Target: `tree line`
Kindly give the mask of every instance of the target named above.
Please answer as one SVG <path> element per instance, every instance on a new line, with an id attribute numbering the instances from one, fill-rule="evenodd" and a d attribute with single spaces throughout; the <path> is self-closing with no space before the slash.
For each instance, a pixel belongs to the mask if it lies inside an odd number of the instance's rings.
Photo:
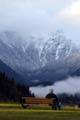
<path id="1" fill-rule="evenodd" d="M 16 80 L 13 79 L 15 78 L 10 79 L 5 73 L 0 73 L 0 101 L 5 101 L 5 102 L 9 101 L 16 102 L 20 102 L 21 98 L 22 97 L 26 96 L 30 97 L 28 96 L 33 96 L 34 98 L 34 93 L 33 95 L 29 89 L 29 86 L 22 85 L 18 84 L 16 84 Z"/>
<path id="2" fill-rule="evenodd" d="M 63 93 L 62 94 L 58 94 L 59 101 L 60 101 L 64 104 L 80 104 L 80 93 L 73 94 Z"/>

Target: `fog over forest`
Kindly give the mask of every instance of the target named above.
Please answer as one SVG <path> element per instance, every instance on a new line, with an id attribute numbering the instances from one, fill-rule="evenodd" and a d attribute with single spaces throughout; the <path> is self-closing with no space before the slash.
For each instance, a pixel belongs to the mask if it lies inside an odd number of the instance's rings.
<path id="1" fill-rule="evenodd" d="M 56 82 L 54 85 L 50 86 L 42 87 L 44 86 L 32 87 L 30 88 L 31 90 L 36 96 L 41 97 L 41 96 L 43 97 L 47 96 L 46 95 L 49 91 L 49 89 L 53 89 L 56 94 L 64 93 L 73 94 L 79 93 L 80 89 L 80 78 L 78 77 L 72 77 L 74 78 L 70 77 L 64 81 Z"/>

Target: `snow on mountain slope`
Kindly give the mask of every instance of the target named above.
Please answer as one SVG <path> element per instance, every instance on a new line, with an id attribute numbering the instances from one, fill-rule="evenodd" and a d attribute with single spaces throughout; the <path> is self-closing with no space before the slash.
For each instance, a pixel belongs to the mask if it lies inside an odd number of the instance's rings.
<path id="1" fill-rule="evenodd" d="M 41 61 L 42 61 L 44 65 L 50 62 L 54 62 L 53 61 L 66 58 L 68 55 L 69 57 L 69 55 L 71 52 L 72 47 L 72 43 L 71 40 L 66 39 L 63 35 L 59 34 L 55 35 L 54 35 L 50 38 L 49 39 L 45 44 L 41 54 Z"/>
<path id="2" fill-rule="evenodd" d="M 36 81 L 40 83 L 46 82 L 47 79 L 54 82 L 54 78 L 56 80 L 58 80 L 67 76 L 71 74 L 75 71 L 80 67 L 79 60 L 80 62 L 80 50 L 75 46 L 71 40 L 67 39 L 66 39 L 64 35 L 60 33 L 54 34 L 45 39 L 40 36 L 41 37 L 30 36 L 25 39 L 15 32 L 11 31 L 7 31 L 7 32 L 0 33 L 0 58 L 3 62 L 9 66 L 14 70 L 20 74 L 20 75 L 26 79 L 27 76 L 29 81 L 30 79 L 32 83 Z M 48 82 L 49 84 L 49 81 Z"/>
<path id="3" fill-rule="evenodd" d="M 23 42 L 23 44 L 21 43 L 19 43 L 21 39 L 19 39 L 19 37 L 15 34 L 17 33 L 13 34 L 15 33 L 12 34 L 12 32 L 7 32 L 6 34 L 6 32 L 0 35 L 0 59 L 5 63 L 15 70 L 22 74 L 24 71 L 33 70 L 39 68 L 40 65 L 38 61 L 39 61 L 39 56 L 38 51 L 35 47 L 34 43 L 30 42 L 32 43 L 28 44 L 26 42 L 26 46 Z"/>
<path id="4" fill-rule="evenodd" d="M 42 50 L 42 52 L 40 58 L 42 62 L 43 66 L 45 66 L 47 64 L 52 63 L 57 60 L 57 61 L 62 60 L 65 58 L 66 58 L 72 53 L 72 49 L 74 49 L 76 48 L 73 48 L 73 44 L 71 40 L 67 39 L 61 34 L 56 34 L 54 35 L 50 38 L 48 40 L 45 44 Z"/>

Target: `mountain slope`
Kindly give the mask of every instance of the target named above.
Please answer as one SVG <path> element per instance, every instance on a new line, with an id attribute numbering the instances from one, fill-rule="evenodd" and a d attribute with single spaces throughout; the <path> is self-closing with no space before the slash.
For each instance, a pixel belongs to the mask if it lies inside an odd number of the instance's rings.
<path id="1" fill-rule="evenodd" d="M 62 34 L 58 33 L 48 37 L 48 39 L 46 38 L 45 42 L 40 44 L 40 39 L 41 41 L 43 40 L 38 38 L 36 39 L 35 37 L 31 37 L 25 38 L 28 40 L 25 40 L 22 38 L 15 32 L 7 31 L 9 32 L 0 33 L 0 59 L 7 65 L 12 69 L 22 76 L 25 80 L 22 81 L 23 84 L 27 83 L 30 85 L 36 85 L 43 84 L 41 85 L 48 84 L 52 84 L 56 81 L 64 79 L 76 73 L 74 72 L 80 68 L 80 52 L 79 47 L 78 49 L 71 40 L 64 38 L 66 37 Z M 20 81 L 21 83 L 21 80 Z"/>
<path id="2" fill-rule="evenodd" d="M 15 79 L 17 83 L 23 84 L 24 79 L 17 73 L 4 63 L 0 60 L 0 73 L 5 73 L 10 79 L 14 78 Z"/>
<path id="3" fill-rule="evenodd" d="M 34 70 L 38 68 L 39 68 L 40 65 L 39 58 L 38 50 L 35 48 L 34 43 L 31 42 L 30 44 L 26 43 L 27 48 L 23 45 L 25 44 L 18 43 L 20 39 L 19 38 L 16 34 L 17 33 L 13 34 L 15 33 L 12 34 L 12 32 L 7 32 L 6 34 L 6 32 L 3 34 L 1 34 L 0 39 L 0 59 L 5 63 L 11 67 L 13 69 L 20 74 L 21 74 L 25 71 L 28 72 L 26 71 Z"/>

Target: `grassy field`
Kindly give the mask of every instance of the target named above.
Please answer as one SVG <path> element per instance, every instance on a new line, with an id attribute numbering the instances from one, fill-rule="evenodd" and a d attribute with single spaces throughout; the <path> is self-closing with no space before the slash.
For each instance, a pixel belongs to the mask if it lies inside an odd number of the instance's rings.
<path id="1" fill-rule="evenodd" d="M 30 107 L 26 109 L 23 109 L 20 104 L 0 104 L 0 120 L 69 120 L 67 119 L 72 120 L 80 120 L 80 109 L 74 109 L 76 108 L 66 106 L 65 108 L 64 106 L 62 111 L 57 111 L 59 110 L 55 111 L 50 109 L 50 107 L 39 107 L 41 106 L 35 107 Z"/>

